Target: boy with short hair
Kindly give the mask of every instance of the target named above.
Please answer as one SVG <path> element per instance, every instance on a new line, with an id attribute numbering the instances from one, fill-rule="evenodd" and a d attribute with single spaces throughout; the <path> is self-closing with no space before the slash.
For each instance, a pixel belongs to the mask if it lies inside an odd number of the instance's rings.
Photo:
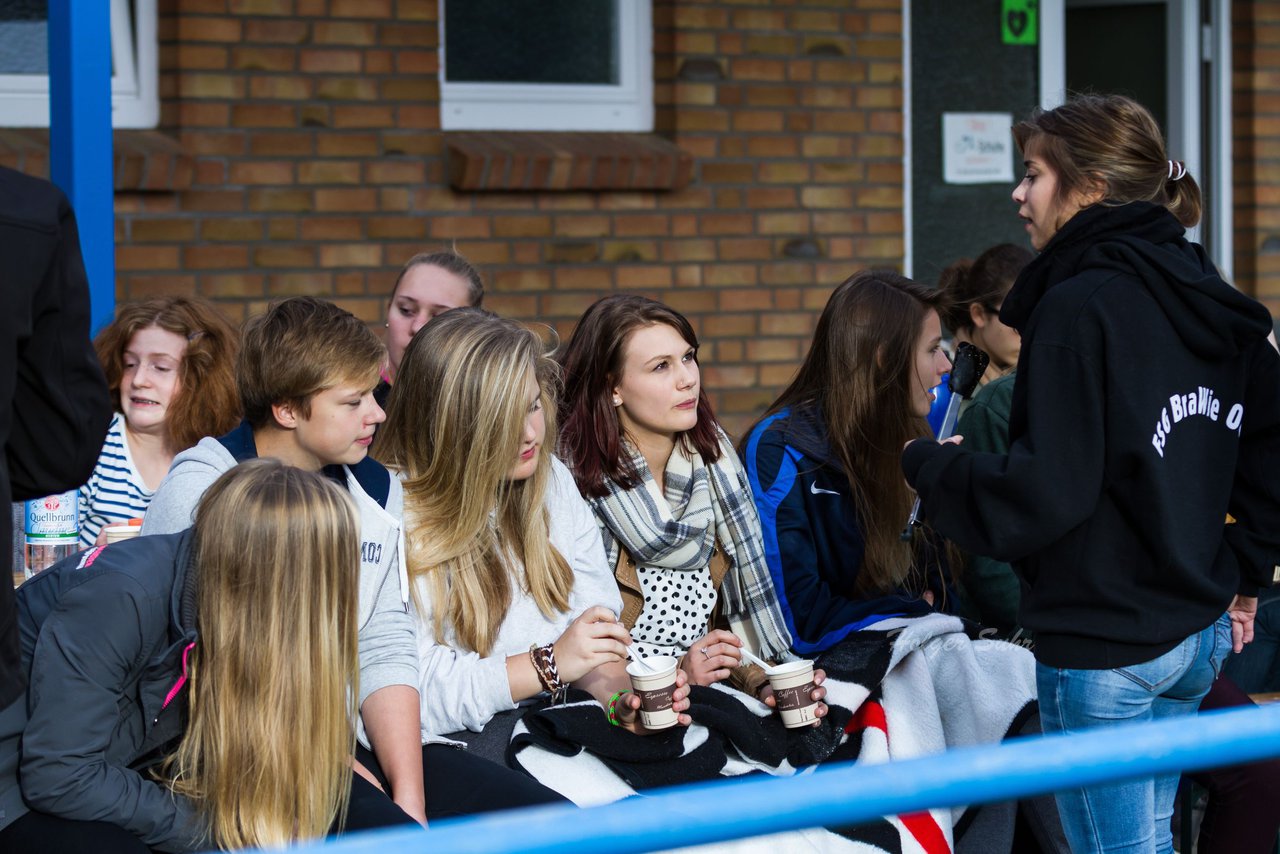
<path id="1" fill-rule="evenodd" d="M 419 715 L 418 672 L 414 617 L 408 610 L 409 589 L 403 558 L 403 537 L 400 527 L 404 495 L 399 481 L 367 454 L 377 425 L 386 417 L 371 395 L 386 357 L 384 347 L 362 321 L 331 303 L 310 297 L 295 297 L 278 303 L 246 324 L 237 366 L 237 381 L 245 415 L 244 423 L 221 438 L 208 437 L 176 457 L 168 474 L 156 492 L 144 520 L 143 534 L 171 533 L 189 527 L 202 493 L 223 473 L 244 460 L 270 456 L 300 468 L 323 472 L 347 489 L 360 513 L 359 642 L 360 740 L 372 748 L 396 804 L 419 823 L 426 822 Z"/>

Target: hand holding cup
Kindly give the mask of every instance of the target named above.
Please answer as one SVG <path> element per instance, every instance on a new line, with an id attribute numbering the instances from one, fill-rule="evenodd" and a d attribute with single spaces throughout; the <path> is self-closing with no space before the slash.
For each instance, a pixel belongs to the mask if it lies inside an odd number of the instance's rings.
<path id="1" fill-rule="evenodd" d="M 659 657 L 645 661 L 668 666 L 655 670 L 633 664 L 627 668 L 633 684 L 632 690 L 623 694 L 617 701 L 616 716 L 620 725 L 634 733 L 644 735 L 663 730 L 675 725 L 688 726 L 692 720 L 686 712 L 689 707 L 689 684 L 687 674 L 675 666 L 675 658 Z"/>
<path id="2" fill-rule="evenodd" d="M 815 687 L 808 693 L 808 698 L 811 702 L 810 706 L 794 711 L 784 708 L 783 715 L 784 725 L 790 728 L 806 726 L 819 727 L 822 719 L 828 712 L 828 707 L 823 701 L 827 690 L 821 686 L 827 676 L 822 669 L 813 669 L 812 674 L 812 683 Z M 760 690 L 760 699 L 771 708 L 778 708 L 779 704 L 771 679 L 771 683 L 766 683 Z"/>
<path id="3" fill-rule="evenodd" d="M 554 643 L 554 654 L 561 681 L 568 683 L 578 681 L 601 665 L 625 661 L 631 637 L 612 611 L 602 606 L 596 606 L 588 609 L 578 616 Z"/>

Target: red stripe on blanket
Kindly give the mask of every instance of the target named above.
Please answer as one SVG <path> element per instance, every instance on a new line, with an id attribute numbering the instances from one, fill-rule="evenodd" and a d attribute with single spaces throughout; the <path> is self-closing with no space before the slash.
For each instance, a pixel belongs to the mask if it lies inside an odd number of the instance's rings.
<path id="1" fill-rule="evenodd" d="M 945 837 L 940 827 L 929 812 L 899 815 L 900 820 L 908 831 L 927 854 L 950 854 L 950 850 Z"/>
<path id="2" fill-rule="evenodd" d="M 860 729 L 874 728 L 879 730 L 887 735 L 887 723 L 883 707 L 879 703 L 868 701 L 863 703 L 851 718 L 844 728 L 845 733 L 848 734 Z"/>
<path id="3" fill-rule="evenodd" d="M 927 854 L 951 854 L 945 835 L 931 814 L 926 812 L 898 816 L 904 827 Z M 888 737 L 887 720 L 883 706 L 876 702 L 866 701 L 854 714 L 844 728 L 846 734 L 869 728 L 876 729 L 884 733 L 887 743 Z"/>

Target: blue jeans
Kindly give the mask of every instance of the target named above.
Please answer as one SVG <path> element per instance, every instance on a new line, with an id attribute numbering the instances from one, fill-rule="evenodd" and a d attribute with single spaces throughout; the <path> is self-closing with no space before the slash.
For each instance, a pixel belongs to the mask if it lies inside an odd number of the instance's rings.
<path id="1" fill-rule="evenodd" d="M 1230 620 L 1225 614 L 1214 623 L 1156 659 L 1128 667 L 1105 670 L 1057 669 L 1037 663 L 1037 685 L 1044 732 L 1076 732 L 1093 728 L 1194 714 L 1219 672 L 1231 646 Z M 1179 774 L 1170 775 L 1058 792 L 1056 798 L 1066 836 L 1074 852 L 1123 852 L 1129 854 L 1173 851 L 1170 822 Z"/>

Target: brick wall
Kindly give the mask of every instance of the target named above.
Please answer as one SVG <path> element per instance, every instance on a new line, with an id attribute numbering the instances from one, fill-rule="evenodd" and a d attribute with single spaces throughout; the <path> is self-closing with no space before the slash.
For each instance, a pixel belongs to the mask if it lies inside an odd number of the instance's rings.
<path id="1" fill-rule="evenodd" d="M 766 405 L 798 364 L 816 316 L 832 286 L 863 265 L 899 265 L 903 254 L 901 0 L 811 0 L 785 5 L 748 0 L 653 2 L 657 130 L 694 156 L 693 182 L 679 192 L 458 194 L 448 189 L 438 111 L 436 0 L 160 0 L 162 124 L 194 159 L 194 185 L 180 193 L 118 195 L 118 297 L 123 300 L 159 293 L 197 293 L 219 301 L 237 318 L 259 310 L 272 298 L 305 293 L 331 297 L 380 328 L 384 303 L 398 266 L 417 250 L 451 241 L 482 267 L 490 287 L 487 305 L 509 316 L 547 321 L 566 335 L 578 314 L 597 296 L 617 290 L 637 291 L 668 302 L 691 317 L 704 342 L 705 382 L 729 428 L 739 430 Z"/>
<path id="2" fill-rule="evenodd" d="M 1280 5 L 1272 3 L 1232 3 L 1233 64 L 1235 264 L 1237 285 L 1264 302 L 1275 316 L 1280 316 Z"/>

